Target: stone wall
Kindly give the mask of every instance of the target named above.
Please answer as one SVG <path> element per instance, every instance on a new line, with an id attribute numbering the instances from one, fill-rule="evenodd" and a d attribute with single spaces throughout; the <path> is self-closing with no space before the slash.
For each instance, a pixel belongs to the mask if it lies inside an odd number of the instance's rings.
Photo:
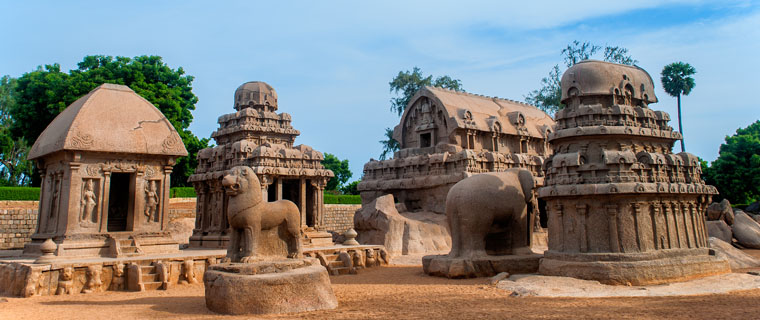
<path id="1" fill-rule="evenodd" d="M 353 205 L 339 204 L 325 204 L 325 210 L 323 224 L 322 224 L 325 230 L 337 232 L 341 234 L 354 226 L 354 215 L 357 210 L 361 209 L 361 205 L 357 204 Z"/>
<path id="2" fill-rule="evenodd" d="M 31 241 L 31 236 L 34 232 L 37 224 L 38 209 L 39 201 L 0 201 L 0 250 L 18 249 L 23 248 L 24 243 Z"/>
<path id="3" fill-rule="evenodd" d="M 39 201 L 0 201 L 0 250 L 22 249 L 25 243 L 31 241 L 30 237 L 34 232 L 37 224 Z M 196 203 L 195 198 L 171 198 L 169 204 L 169 229 L 173 234 L 173 238 L 182 244 L 186 244 L 194 228 Z M 362 205 L 325 204 L 324 221 L 324 229 L 341 233 L 353 227 L 353 219 L 355 211 L 360 209 Z"/>

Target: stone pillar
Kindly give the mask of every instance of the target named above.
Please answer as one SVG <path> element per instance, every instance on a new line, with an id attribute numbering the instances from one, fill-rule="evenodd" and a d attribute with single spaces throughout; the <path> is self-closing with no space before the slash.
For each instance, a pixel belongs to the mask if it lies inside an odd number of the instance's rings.
<path id="1" fill-rule="evenodd" d="M 621 252 L 618 230 L 618 209 L 617 205 L 607 205 L 606 208 L 608 216 L 609 234 L 609 243 L 611 251 L 615 253 Z"/>
<path id="2" fill-rule="evenodd" d="M 276 179 L 276 200 L 282 200 L 283 198 L 282 181 L 282 177 L 278 176 Z"/>
<path id="3" fill-rule="evenodd" d="M 262 190 L 262 197 L 263 201 L 268 201 L 268 188 L 271 184 L 273 179 L 269 176 L 265 175 L 261 175 L 260 178 L 260 182 Z"/>
<path id="4" fill-rule="evenodd" d="M 549 236 L 552 236 L 553 232 L 557 234 L 555 236 L 557 240 L 558 248 L 553 248 L 556 250 L 561 252 L 565 250 L 564 246 L 565 240 L 564 242 L 563 217 L 562 204 L 557 203 L 552 206 L 552 213 L 555 217 L 555 219 L 549 219 L 548 224 L 549 230 Z"/>
<path id="5" fill-rule="evenodd" d="M 586 232 L 586 219 L 588 210 L 588 206 L 584 204 L 577 204 L 576 207 L 578 217 L 579 231 L 580 236 L 579 242 L 580 252 L 584 252 L 584 253 L 588 251 L 588 240 Z"/>
<path id="6" fill-rule="evenodd" d="M 299 209 L 301 213 L 301 226 L 303 227 L 307 225 L 306 216 L 307 207 L 306 206 L 306 181 L 304 177 L 301 177 L 299 183 Z"/>
<path id="7" fill-rule="evenodd" d="M 162 191 L 160 196 L 160 200 L 158 204 L 160 209 L 160 216 L 161 230 L 166 230 L 168 222 L 168 212 L 167 205 L 169 201 L 170 187 L 170 176 L 173 170 L 173 165 L 164 165 L 164 178 L 162 182 L 163 186 Z"/>
<path id="8" fill-rule="evenodd" d="M 40 193 L 40 197 L 38 205 L 38 221 L 35 234 L 42 234 L 46 231 L 48 223 L 49 214 L 44 210 L 45 206 L 45 202 L 47 194 L 44 190 L 48 185 L 46 182 L 47 178 L 47 174 L 45 168 L 39 168 L 38 172 L 41 178 Z"/>
<path id="9" fill-rule="evenodd" d="M 102 217 L 100 225 L 100 233 L 107 232 L 108 216 L 110 185 L 111 171 L 104 171 L 104 186 L 102 189 Z"/>

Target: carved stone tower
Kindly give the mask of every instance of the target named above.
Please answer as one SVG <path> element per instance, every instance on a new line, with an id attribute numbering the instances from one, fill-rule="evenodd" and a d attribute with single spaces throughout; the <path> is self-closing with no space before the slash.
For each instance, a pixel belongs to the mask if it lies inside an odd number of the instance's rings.
<path id="1" fill-rule="evenodd" d="M 642 68 L 597 61 L 583 61 L 567 70 L 561 80 L 563 109 L 556 113 L 556 130 L 548 136 L 555 154 L 545 163 L 546 178 L 544 187 L 539 190 L 539 196 L 545 200 L 549 216 L 549 248 L 540 266 L 541 274 L 567 276 L 596 280 L 604 283 L 636 285 L 684 280 L 691 278 L 728 272 L 728 263 L 709 254 L 704 213 L 717 189 L 702 182 L 699 162 L 696 156 L 685 152 L 672 154 L 673 143 L 683 137 L 668 125 L 669 117 L 667 113 L 650 109 L 647 105 L 657 102 L 651 77 Z"/>
<path id="2" fill-rule="evenodd" d="M 326 239 L 325 245 L 332 245 L 330 233 L 321 232 L 323 213 L 323 192 L 327 182 L 334 174 L 322 166 L 323 154 L 305 145 L 294 146 L 295 139 L 301 133 L 291 126 L 291 116 L 286 113 L 276 113 L 278 107 L 277 94 L 271 86 L 264 82 L 253 81 L 243 84 L 235 90 L 234 103 L 235 113 L 222 115 L 218 120 L 220 128 L 212 134 L 218 146 L 201 150 L 198 154 L 198 167 L 189 180 L 194 186 L 197 194 L 196 225 L 190 240 L 190 247 L 225 248 L 229 239 L 226 211 L 227 199 L 221 180 L 226 171 L 236 166 L 250 166 L 260 179 L 264 198 L 270 201 L 285 199 L 293 201 L 301 210 L 301 225 L 308 239 L 305 244 L 313 243 L 315 238 Z"/>

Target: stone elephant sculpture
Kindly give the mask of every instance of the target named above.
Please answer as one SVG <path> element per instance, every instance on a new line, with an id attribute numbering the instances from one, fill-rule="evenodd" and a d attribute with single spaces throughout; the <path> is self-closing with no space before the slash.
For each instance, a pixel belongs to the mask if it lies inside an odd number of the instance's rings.
<path id="1" fill-rule="evenodd" d="M 509 254 L 531 254 L 531 243 L 533 210 L 537 210 L 537 203 L 533 195 L 535 184 L 534 179 L 530 171 L 523 169 L 510 169 L 504 172 L 497 172 L 478 174 L 459 181 L 449 190 L 446 201 L 446 212 L 452 237 L 452 248 L 447 257 L 471 259 L 488 255 L 487 250 L 487 237 L 494 240 L 488 242 L 488 251 L 496 251 L 498 255 Z M 499 233 L 501 237 L 492 237 Z"/>

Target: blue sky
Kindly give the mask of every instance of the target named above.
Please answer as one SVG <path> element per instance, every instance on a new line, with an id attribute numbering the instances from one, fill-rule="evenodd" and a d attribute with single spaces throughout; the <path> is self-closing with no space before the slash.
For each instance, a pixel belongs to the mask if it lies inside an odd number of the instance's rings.
<path id="1" fill-rule="evenodd" d="M 101 54 L 115 56 L 160 55 L 172 68 L 182 67 L 195 78 L 194 91 L 199 98 L 191 130 L 201 137 L 208 137 L 217 127 L 217 117 L 233 111 L 233 91 L 242 83 L 253 80 L 266 81 L 278 91 L 280 111 L 292 114 L 294 127 L 303 133 L 296 141 L 350 160 L 354 180 L 360 178 L 364 162 L 380 155 L 384 128 L 396 125 L 399 118 L 390 111 L 388 82 L 400 71 L 419 66 L 425 74 L 448 75 L 461 80 L 466 91 L 519 100 L 536 87 L 554 64 L 561 64 L 560 50 L 574 40 L 625 47 L 654 78 L 659 102 L 650 107 L 670 113 L 676 128 L 676 100 L 662 91 L 658 74 L 667 63 L 685 60 L 697 69 L 695 90 L 683 100 L 686 150 L 708 160 L 714 160 L 725 136 L 760 119 L 760 106 L 753 94 L 760 89 L 760 4 L 756 1 L 533 1 L 525 4 L 500 1 L 378 1 L 369 4 L 362 1 L 205 1 L 0 1 L 0 75 L 20 76 L 42 64 L 60 63 L 64 70 L 73 69 L 85 55 Z"/>

